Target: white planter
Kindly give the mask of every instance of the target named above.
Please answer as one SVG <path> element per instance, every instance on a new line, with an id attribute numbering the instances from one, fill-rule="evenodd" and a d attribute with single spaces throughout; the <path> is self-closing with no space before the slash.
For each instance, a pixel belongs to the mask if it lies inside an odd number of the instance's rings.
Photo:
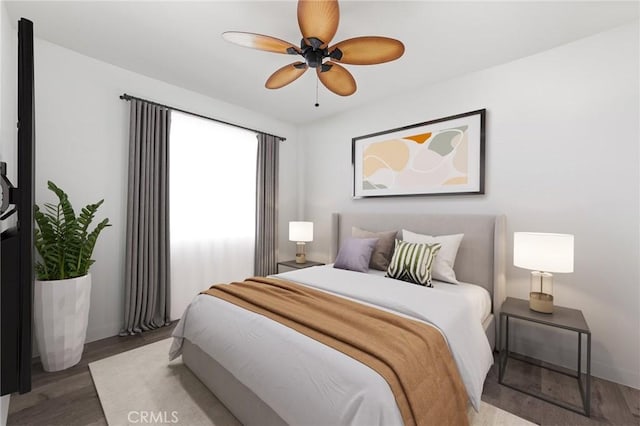
<path id="1" fill-rule="evenodd" d="M 80 361 L 86 337 L 91 289 L 91 274 L 80 277 L 63 280 L 42 281 L 36 280 L 34 288 L 34 319 L 37 344 L 43 366 L 45 371 L 56 371 L 68 368 L 76 364 Z"/>

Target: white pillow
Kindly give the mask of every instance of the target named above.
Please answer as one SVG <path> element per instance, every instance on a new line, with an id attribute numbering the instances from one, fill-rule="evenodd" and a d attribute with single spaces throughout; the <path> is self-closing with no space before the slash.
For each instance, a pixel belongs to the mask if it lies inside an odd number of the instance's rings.
<path id="1" fill-rule="evenodd" d="M 464 235 L 465 234 L 461 234 L 434 236 L 414 233 L 404 229 L 402 231 L 402 237 L 404 241 L 415 243 L 423 243 L 432 244 L 439 243 L 441 247 L 435 259 L 432 271 L 432 275 L 433 279 L 451 283 L 458 284 L 453 268 L 459 247 Z"/>

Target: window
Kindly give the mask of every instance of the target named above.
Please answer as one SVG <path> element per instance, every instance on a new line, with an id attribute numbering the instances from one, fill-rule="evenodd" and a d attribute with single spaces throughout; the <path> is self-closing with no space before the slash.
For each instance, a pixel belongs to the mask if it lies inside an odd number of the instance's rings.
<path id="1" fill-rule="evenodd" d="M 170 141 L 170 225 L 171 257 L 171 319 L 178 318 L 197 293 L 216 283 L 242 280 L 253 274 L 254 249 L 257 139 L 255 133 L 209 120 L 172 111 Z"/>

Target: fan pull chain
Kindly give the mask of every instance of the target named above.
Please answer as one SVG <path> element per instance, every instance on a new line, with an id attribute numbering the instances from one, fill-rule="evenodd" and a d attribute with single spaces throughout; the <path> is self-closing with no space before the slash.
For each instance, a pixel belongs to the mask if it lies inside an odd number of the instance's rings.
<path id="1" fill-rule="evenodd" d="M 319 107 L 318 98 L 318 81 L 319 79 L 317 75 L 316 76 L 316 100 L 315 107 Z"/>

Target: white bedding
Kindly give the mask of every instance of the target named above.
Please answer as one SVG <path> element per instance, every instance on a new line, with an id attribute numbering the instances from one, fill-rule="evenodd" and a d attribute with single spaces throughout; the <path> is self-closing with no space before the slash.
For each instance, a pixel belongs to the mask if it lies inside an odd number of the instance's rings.
<path id="1" fill-rule="evenodd" d="M 491 295 L 486 289 L 478 285 L 461 282 L 457 284 L 447 283 L 433 279 L 432 283 L 434 288 L 439 292 L 446 292 L 463 297 L 469 302 L 474 315 L 482 324 L 491 313 Z M 384 271 L 370 269 L 368 274 L 384 277 L 387 272 Z"/>
<path id="2" fill-rule="evenodd" d="M 196 297 L 185 312 L 174 332 L 175 339 L 170 355 L 172 359 L 179 356 L 183 337 L 199 346 L 267 404 L 288 424 L 403 424 L 393 395 L 386 381 L 370 368 L 341 353 L 274 321 L 211 296 L 201 295 Z M 384 309 L 436 325 L 445 335 L 467 390 L 471 404 L 478 409 L 484 380 L 493 360 L 492 353 L 477 313 L 469 299 L 453 292 L 436 288 L 431 289 L 373 275 L 341 270 L 327 266 L 310 268 L 279 274 L 279 277 L 380 307 Z"/>

